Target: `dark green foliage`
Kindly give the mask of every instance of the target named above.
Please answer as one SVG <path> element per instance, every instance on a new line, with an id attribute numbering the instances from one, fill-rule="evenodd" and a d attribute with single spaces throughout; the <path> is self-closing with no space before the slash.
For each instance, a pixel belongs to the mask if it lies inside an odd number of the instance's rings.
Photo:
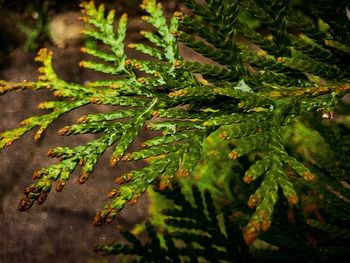
<path id="1" fill-rule="evenodd" d="M 253 247 L 245 244 L 241 230 L 247 219 L 246 210 L 236 210 L 244 205 L 237 199 L 232 203 L 220 204 L 220 210 L 217 209 L 212 196 L 208 190 L 201 192 L 196 186 L 192 186 L 191 191 L 184 194 L 178 184 L 171 190 L 165 190 L 157 193 L 171 202 L 166 209 L 162 209 L 161 218 L 165 222 L 165 227 L 150 223 L 146 223 L 144 236 L 139 237 L 126 229 L 120 232 L 128 242 L 124 244 L 118 243 L 96 244 L 93 251 L 103 255 L 117 255 L 132 256 L 134 262 L 294 262 L 299 260 L 303 262 L 333 262 L 350 253 L 348 249 L 350 238 L 349 230 L 310 219 L 306 223 L 300 212 L 295 209 L 288 211 L 288 203 L 282 198 L 275 209 L 275 219 L 270 230 L 262 235 Z M 316 246 L 311 242 L 314 237 L 314 242 L 321 242 Z M 130 262 L 131 258 L 120 257 Z M 326 243 L 335 241 L 339 244 Z"/>
<path id="2" fill-rule="evenodd" d="M 146 224 L 146 231 L 150 240 L 144 244 L 135 236 L 131 232 L 127 231 L 122 232 L 125 239 L 129 241 L 130 245 L 122 245 L 117 243 L 108 245 L 96 245 L 94 250 L 105 255 L 117 254 L 134 255 L 138 256 L 137 262 L 201 262 L 204 260 L 208 262 L 215 262 L 219 261 L 232 262 L 249 262 L 253 259 L 248 250 L 248 246 L 244 243 L 242 234 L 237 223 L 230 216 L 230 209 L 227 207 L 223 207 L 223 218 L 219 218 L 211 195 L 209 191 L 205 191 L 204 197 L 196 186 L 192 186 L 193 204 L 181 193 L 179 185 L 175 187 L 172 191 L 166 190 L 160 193 L 174 203 L 173 207 L 163 211 L 165 222 L 168 226 L 168 230 L 161 234 L 157 234 L 156 230 L 152 224 Z"/>
<path id="3" fill-rule="evenodd" d="M 151 184 L 162 190 L 170 188 L 177 181 L 187 189 L 184 177 L 191 177 L 201 191 L 211 189 L 214 202 L 206 193 L 204 206 L 200 192 L 194 190 L 194 205 L 184 199 L 177 205 L 190 207 L 197 221 L 190 220 L 179 210 L 173 210 L 177 217 L 167 222 L 172 226 L 198 228 L 206 234 L 200 238 L 196 232 L 165 235 L 166 246 L 161 247 L 152 226 L 147 227 L 152 242 L 144 246 L 127 231 L 125 235 L 134 246 L 114 246 L 114 253 L 135 254 L 161 260 L 171 260 L 167 253 L 175 253 L 179 247 L 171 241 L 175 236 L 189 246 L 182 252 L 192 260 L 190 253 L 199 253 L 210 262 L 220 257 L 227 261 L 234 261 L 243 253 L 262 260 L 288 261 L 290 252 L 294 254 L 293 260 L 307 258 L 311 262 L 327 261 L 348 253 L 349 209 L 349 140 L 346 116 L 337 117 L 336 105 L 350 90 L 349 22 L 346 15 L 347 1 L 314 1 L 304 6 L 303 10 L 288 5 L 289 1 L 251 0 L 212 0 L 202 3 L 192 0 L 186 1 L 193 12 L 186 14 L 177 12 L 168 20 L 164 17 L 161 6 L 154 0 L 144 0 L 140 7 L 148 14 L 141 19 L 154 27 L 153 31 L 141 31 L 147 43 L 125 45 L 127 15 L 123 14 L 115 26 L 115 11 L 105 12 L 104 6 L 96 7 L 93 2 L 82 4 L 86 25 L 85 35 L 100 44 L 83 48 L 82 51 L 94 57 L 92 61 L 81 61 L 80 66 L 106 74 L 106 79 L 83 85 L 65 82 L 57 76 L 52 66 L 52 54 L 46 49 L 39 51 L 38 60 L 43 63 L 39 81 L 32 83 L 0 83 L 0 93 L 27 88 L 35 89 L 48 88 L 62 100 L 41 103 L 40 107 L 53 112 L 25 120 L 20 128 L 0 134 L 0 148 L 7 146 L 31 129 L 38 127 L 37 140 L 48 126 L 62 114 L 90 103 L 119 106 L 120 110 L 80 117 L 77 124 L 61 128 L 60 134 L 65 135 L 89 133 L 101 133 L 100 138 L 75 148 L 59 147 L 49 150 L 49 156 L 59 158 L 62 162 L 37 171 L 33 177 L 38 181 L 25 189 L 25 197 L 20 201 L 19 210 L 27 210 L 36 200 L 39 205 L 45 200 L 55 182 L 57 191 L 61 191 L 77 165 L 84 166 L 78 183 L 85 183 L 102 153 L 110 146 L 114 149 L 110 162 L 113 167 L 121 161 L 146 160 L 147 166 L 117 177 L 115 181 L 118 186 L 109 193 L 110 201 L 95 215 L 94 224 L 98 226 L 110 222 L 127 203 L 135 203 Z M 185 60 L 179 52 L 179 41 L 209 59 L 211 64 Z M 153 131 L 154 136 L 142 144 L 143 150 L 127 151 L 143 128 Z M 224 201 L 230 203 L 230 213 L 242 213 L 242 220 L 228 224 L 226 208 L 221 208 Z M 138 50 L 150 59 L 136 59 L 126 56 L 126 47 Z M 224 218 L 225 230 L 219 230 L 215 217 L 214 204 L 220 208 L 218 214 Z M 244 16 L 254 16 L 261 26 L 256 28 L 244 23 Z M 201 249 L 207 242 L 221 245 L 223 250 L 213 246 L 207 255 Z M 259 243 L 266 241 L 270 251 L 261 251 Z M 195 240 L 199 246 L 187 244 L 185 240 Z M 212 225 L 213 229 L 203 229 L 204 225 Z M 335 15 L 327 15 L 330 10 L 336 10 Z M 165 216 L 175 216 L 168 211 Z"/>

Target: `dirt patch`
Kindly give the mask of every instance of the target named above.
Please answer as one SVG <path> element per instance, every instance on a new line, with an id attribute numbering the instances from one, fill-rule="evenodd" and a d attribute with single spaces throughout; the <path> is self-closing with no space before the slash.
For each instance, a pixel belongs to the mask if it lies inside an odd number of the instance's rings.
<path id="1" fill-rule="evenodd" d="M 134 206 L 125 208 L 115 222 L 101 228 L 92 227 L 91 222 L 94 215 L 101 206 L 108 201 L 106 194 L 114 187 L 113 181 L 118 175 L 131 169 L 135 164 L 120 165 L 115 169 L 109 167 L 108 160 L 112 150 L 107 151 L 102 157 L 93 174 L 86 184 L 81 186 L 76 183 L 79 173 L 75 172 L 63 192 L 59 194 L 52 192 L 45 203 L 40 207 L 36 206 L 24 213 L 17 211 L 17 205 L 22 195 L 22 189 L 32 183 L 31 174 L 36 170 L 56 162 L 46 157 L 46 153 L 49 148 L 57 146 L 74 146 L 83 144 L 97 137 L 97 135 L 90 135 L 66 137 L 62 138 L 57 132 L 59 128 L 74 123 L 77 118 L 88 113 L 105 111 L 108 107 L 88 106 L 72 112 L 62 117 L 46 131 L 43 138 L 38 142 L 34 142 L 33 138 L 35 131 L 30 132 L 12 146 L 0 152 L 0 263 L 24 262 L 28 263 L 33 262 L 87 262 L 93 259 L 99 262 L 115 262 L 115 257 L 103 258 L 96 255 L 91 251 L 91 246 L 95 243 L 121 239 L 115 228 L 119 225 L 130 227 L 136 223 L 141 222 L 147 216 L 148 198 L 143 198 Z M 44 90 L 39 92 L 25 91 L 11 93 L 0 97 L 0 109 L 1 115 L 0 132 L 18 127 L 20 121 L 30 116 L 44 113 L 35 107 L 39 102 L 53 98 L 49 91 Z M 73 43 L 60 48 L 49 43 L 45 45 L 54 52 L 54 64 L 59 75 L 68 82 L 82 82 L 101 78 L 99 74 L 79 68 L 78 63 L 85 56 L 79 51 L 80 47 Z M 6 59 L 0 71 L 0 79 L 11 81 L 34 81 L 37 77 L 37 69 L 40 65 L 34 62 L 35 53 L 25 52 L 21 49 L 14 49 Z M 138 24 L 132 16 L 130 21 L 135 25 L 130 30 L 131 34 L 128 41 L 133 41 L 140 38 L 135 32 L 139 32 Z M 176 4 L 169 0 L 170 8 L 176 8 Z"/>

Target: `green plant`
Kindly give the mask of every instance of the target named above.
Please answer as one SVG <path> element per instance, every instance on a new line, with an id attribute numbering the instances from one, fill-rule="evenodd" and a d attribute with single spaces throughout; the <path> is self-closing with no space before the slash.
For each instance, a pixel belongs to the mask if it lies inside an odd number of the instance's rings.
<path id="1" fill-rule="evenodd" d="M 65 82 L 57 76 L 52 66 L 52 54 L 46 49 L 40 50 L 37 60 L 43 63 L 39 80 L 32 83 L 0 83 L 0 95 L 12 90 L 49 88 L 60 100 L 40 103 L 39 107 L 53 112 L 23 120 L 22 127 L 0 134 L 0 148 L 8 146 L 34 127 L 39 127 L 35 140 L 39 139 L 44 130 L 61 115 L 90 103 L 121 106 L 117 111 L 82 116 L 76 124 L 62 128 L 60 135 L 71 135 L 89 133 L 102 133 L 98 139 L 77 147 L 55 147 L 47 155 L 61 159 L 59 163 L 39 170 L 32 177 L 38 181 L 25 189 L 25 197 L 20 201 L 19 210 L 27 210 L 36 202 L 42 205 L 55 182 L 57 192 L 61 192 L 77 165 L 83 166 L 79 181 L 82 185 L 89 177 L 102 153 L 109 147 L 115 147 L 110 162 L 113 167 L 121 161 L 147 160 L 147 166 L 116 178 L 117 187 L 108 194 L 111 199 L 95 216 L 93 223 L 98 226 L 111 222 L 128 202 L 134 204 L 151 185 L 168 193 L 167 198 L 176 204 L 165 201 L 156 194 L 152 194 L 154 212 L 152 222 L 147 228 L 152 244 L 144 246 L 128 232 L 124 235 L 134 246 L 97 246 L 97 250 L 107 253 L 139 254 L 142 261 L 172 262 L 209 260 L 238 261 L 260 260 L 260 261 L 305 259 L 311 262 L 330 261 L 349 254 L 349 139 L 346 117 L 335 118 L 334 114 L 347 114 L 348 106 L 345 102 L 336 110 L 342 97 L 349 92 L 350 24 L 346 15 L 347 1 L 314 1 L 303 10 L 290 7 L 287 0 L 281 1 L 263 0 L 221 1 L 211 0 L 201 4 L 193 0 L 186 1 L 194 14 L 188 15 L 178 12 L 167 22 L 160 6 L 155 0 L 144 0 L 141 7 L 149 14 L 141 18 L 154 27 L 154 31 L 141 31 L 150 44 L 131 44 L 127 46 L 146 54 L 146 59 L 129 58 L 125 53 L 126 15 L 120 17 L 116 32 L 114 26 L 114 10 L 106 14 L 103 6 L 96 8 L 93 2 L 82 4 L 84 19 L 88 26 L 84 34 L 105 46 L 84 47 L 82 51 L 100 60 L 82 61 L 79 66 L 107 74 L 107 80 L 96 81 L 83 85 Z M 179 51 L 179 41 L 212 61 L 207 64 L 185 60 Z M 155 135 L 143 143 L 142 149 L 128 152 L 128 148 L 144 127 Z M 248 26 L 242 22 L 248 13 L 260 22 L 258 28 Z M 179 202 L 174 197 L 179 195 L 175 184 L 180 184 L 183 192 Z M 162 206 L 174 209 L 164 215 L 157 209 Z M 169 226 L 164 225 L 163 216 L 173 218 Z M 203 251 L 204 246 L 210 246 L 213 254 Z M 207 190 L 204 204 L 200 193 Z M 192 200 L 190 187 L 196 184 Z M 189 231 L 176 231 L 175 227 Z M 213 228 L 206 229 L 211 223 Z"/>

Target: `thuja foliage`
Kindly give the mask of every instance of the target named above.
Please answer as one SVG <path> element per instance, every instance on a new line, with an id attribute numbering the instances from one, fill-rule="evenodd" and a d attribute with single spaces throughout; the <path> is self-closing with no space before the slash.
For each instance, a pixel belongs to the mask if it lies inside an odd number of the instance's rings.
<path id="1" fill-rule="evenodd" d="M 32 129 L 37 128 L 35 140 L 39 140 L 46 128 L 63 114 L 89 104 L 121 106 L 118 110 L 83 116 L 76 123 L 61 129 L 60 135 L 99 133 L 100 137 L 78 147 L 57 147 L 49 150 L 48 155 L 59 159 L 59 163 L 36 171 L 32 177 L 37 181 L 24 190 L 25 197 L 19 202 L 19 211 L 28 210 L 34 203 L 43 204 L 53 186 L 60 193 L 78 165 L 83 166 L 78 181 L 81 185 L 87 181 L 100 157 L 110 147 L 114 148 L 109 162 L 114 167 L 120 162 L 147 160 L 145 167 L 119 176 L 115 180 L 115 185 L 108 194 L 110 200 L 95 216 L 92 224 L 99 226 L 112 221 L 126 204 L 134 204 L 152 185 L 174 203 L 165 204 L 154 192 L 152 196 L 154 210 L 152 222 L 146 228 L 151 241 L 143 243 L 128 232 L 123 233 L 131 245 L 101 245 L 95 248 L 108 254 L 138 254 L 140 261 L 176 262 L 183 261 L 211 261 L 288 260 L 303 259 L 316 262 L 331 260 L 349 254 L 349 139 L 347 122 L 336 121 L 336 108 L 342 97 L 350 91 L 349 72 L 350 50 L 350 23 L 346 15 L 347 1 L 314 1 L 302 10 L 292 9 L 288 0 L 278 1 L 263 0 L 185 1 L 192 11 L 187 14 L 177 12 L 169 19 L 165 18 L 160 4 L 153 0 L 144 0 L 140 6 L 148 14 L 141 18 L 155 30 L 139 32 L 145 37 L 145 42 L 125 44 L 127 25 L 127 15 L 123 13 L 116 22 L 114 10 L 106 12 L 103 5 L 96 7 L 94 2 L 83 3 L 84 34 L 99 44 L 86 46 L 81 50 L 95 58 L 80 62 L 81 67 L 107 74 L 105 79 L 84 84 L 68 83 L 58 77 L 52 65 L 52 53 L 46 49 L 40 50 L 36 59 L 43 64 L 38 81 L 17 83 L 0 81 L 0 95 L 15 90 L 49 88 L 59 100 L 39 103 L 39 108 L 52 111 L 47 114 L 31 117 L 23 121 L 20 127 L 0 134 L 0 149 L 8 146 Z M 207 58 L 211 64 L 185 60 L 179 51 L 179 42 Z M 154 136 L 142 143 L 142 150 L 127 150 L 143 129 L 153 131 Z M 147 59 L 130 58 L 126 52 L 129 47 L 144 54 Z M 248 15 L 259 21 L 260 28 L 252 27 L 243 22 Z M 171 207 L 163 213 L 157 209 L 163 206 Z M 341 110 L 347 111 L 348 106 L 343 103 Z M 182 195 L 177 188 L 176 184 L 181 184 Z"/>
<path id="2" fill-rule="evenodd" d="M 225 261 L 234 262 L 244 255 L 247 262 L 251 259 L 248 251 L 248 247 L 244 242 L 242 234 L 237 224 L 230 219 L 230 209 L 223 207 L 222 227 L 220 224 L 213 200 L 209 191 L 204 192 L 204 199 L 198 188 L 194 186 L 192 192 L 194 200 L 193 206 L 180 191 L 180 187 L 176 186 L 172 191 L 164 190 L 161 194 L 175 203 L 178 207 L 170 209 L 163 210 L 164 220 L 168 226 L 167 231 L 162 235 L 158 235 L 154 226 L 150 223 L 146 224 L 146 231 L 150 238 L 150 242 L 144 244 L 130 231 L 122 231 L 123 235 L 133 246 L 118 243 L 106 245 L 96 245 L 94 250 L 108 255 L 113 254 L 138 255 L 140 262 L 182 262 L 186 258 L 193 262 L 197 262 L 199 257 L 212 262 Z"/>

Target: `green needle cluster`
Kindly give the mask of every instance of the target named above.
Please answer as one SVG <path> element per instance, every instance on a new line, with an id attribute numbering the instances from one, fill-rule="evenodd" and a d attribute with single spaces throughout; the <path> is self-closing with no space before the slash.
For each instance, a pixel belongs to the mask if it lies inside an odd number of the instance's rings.
<path id="1" fill-rule="evenodd" d="M 0 94 L 23 89 L 50 89 L 59 100 L 40 103 L 39 108 L 52 111 L 47 114 L 31 117 L 23 121 L 20 127 L 0 134 L 0 149 L 8 146 L 32 129 L 39 128 L 34 139 L 38 140 L 45 129 L 60 116 L 74 109 L 90 104 L 119 106 L 118 110 L 82 116 L 77 123 L 62 128 L 59 133 L 64 136 L 98 132 L 99 138 L 77 147 L 55 147 L 47 155 L 61 160 L 56 164 L 39 170 L 32 175 L 36 182 L 26 188 L 18 209 L 27 210 L 36 202 L 42 205 L 54 185 L 57 192 L 61 192 L 77 166 L 83 166 L 78 181 L 81 185 L 87 181 L 101 155 L 111 146 L 110 164 L 115 167 L 120 162 L 146 160 L 146 166 L 117 177 L 109 195 L 110 201 L 102 207 L 93 220 L 93 224 L 99 226 L 112 221 L 127 203 L 133 204 L 152 186 L 167 193 L 166 197 L 184 209 L 165 212 L 169 226 L 176 228 L 188 228 L 189 232 L 164 233 L 163 237 L 157 237 L 157 224 L 149 224 L 146 228 L 152 242 L 144 245 L 128 231 L 123 234 L 132 245 L 97 246 L 96 250 L 109 254 L 138 254 L 143 262 L 181 262 L 202 257 L 209 261 L 236 262 L 242 254 L 250 258 L 274 258 L 267 255 L 277 249 L 276 259 L 296 248 L 299 254 L 322 259 L 344 253 L 343 247 L 320 241 L 311 246 L 313 234 L 317 240 L 320 231 L 329 239 L 337 235 L 349 250 L 349 144 L 349 127 L 335 119 L 342 97 L 350 92 L 350 22 L 346 16 L 347 1 L 314 1 L 299 10 L 286 0 L 229 0 L 185 1 L 191 11 L 177 12 L 169 19 L 165 18 L 161 4 L 153 0 L 143 0 L 141 6 L 145 13 L 142 20 L 152 26 L 153 30 L 140 32 L 145 42 L 125 44 L 128 20 L 126 13 L 115 19 L 115 10 L 106 12 L 103 5 L 97 6 L 93 1 L 82 3 L 83 21 L 87 24 L 83 33 L 98 44 L 82 48 L 82 52 L 91 55 L 93 59 L 80 62 L 81 67 L 106 74 L 105 79 L 90 82 L 85 85 L 64 82 L 56 73 L 52 65 L 52 53 L 46 49 L 40 50 L 37 60 L 43 64 L 38 81 L 31 83 L 16 83 L 0 81 Z M 179 42 L 212 61 L 208 63 L 187 60 L 180 52 Z M 134 151 L 128 148 L 145 128 L 153 135 Z M 127 48 L 135 49 L 149 59 L 136 59 L 127 55 Z M 242 13 L 248 14 L 259 22 L 259 28 L 247 24 Z M 180 190 L 170 191 L 179 184 L 185 194 L 178 204 L 174 198 Z M 259 242 L 269 243 L 267 250 Z M 188 185 L 197 185 L 189 192 Z M 304 242 L 296 244 L 301 235 Z M 194 202 L 186 201 L 188 195 Z M 285 245 L 282 239 L 291 241 Z"/>

